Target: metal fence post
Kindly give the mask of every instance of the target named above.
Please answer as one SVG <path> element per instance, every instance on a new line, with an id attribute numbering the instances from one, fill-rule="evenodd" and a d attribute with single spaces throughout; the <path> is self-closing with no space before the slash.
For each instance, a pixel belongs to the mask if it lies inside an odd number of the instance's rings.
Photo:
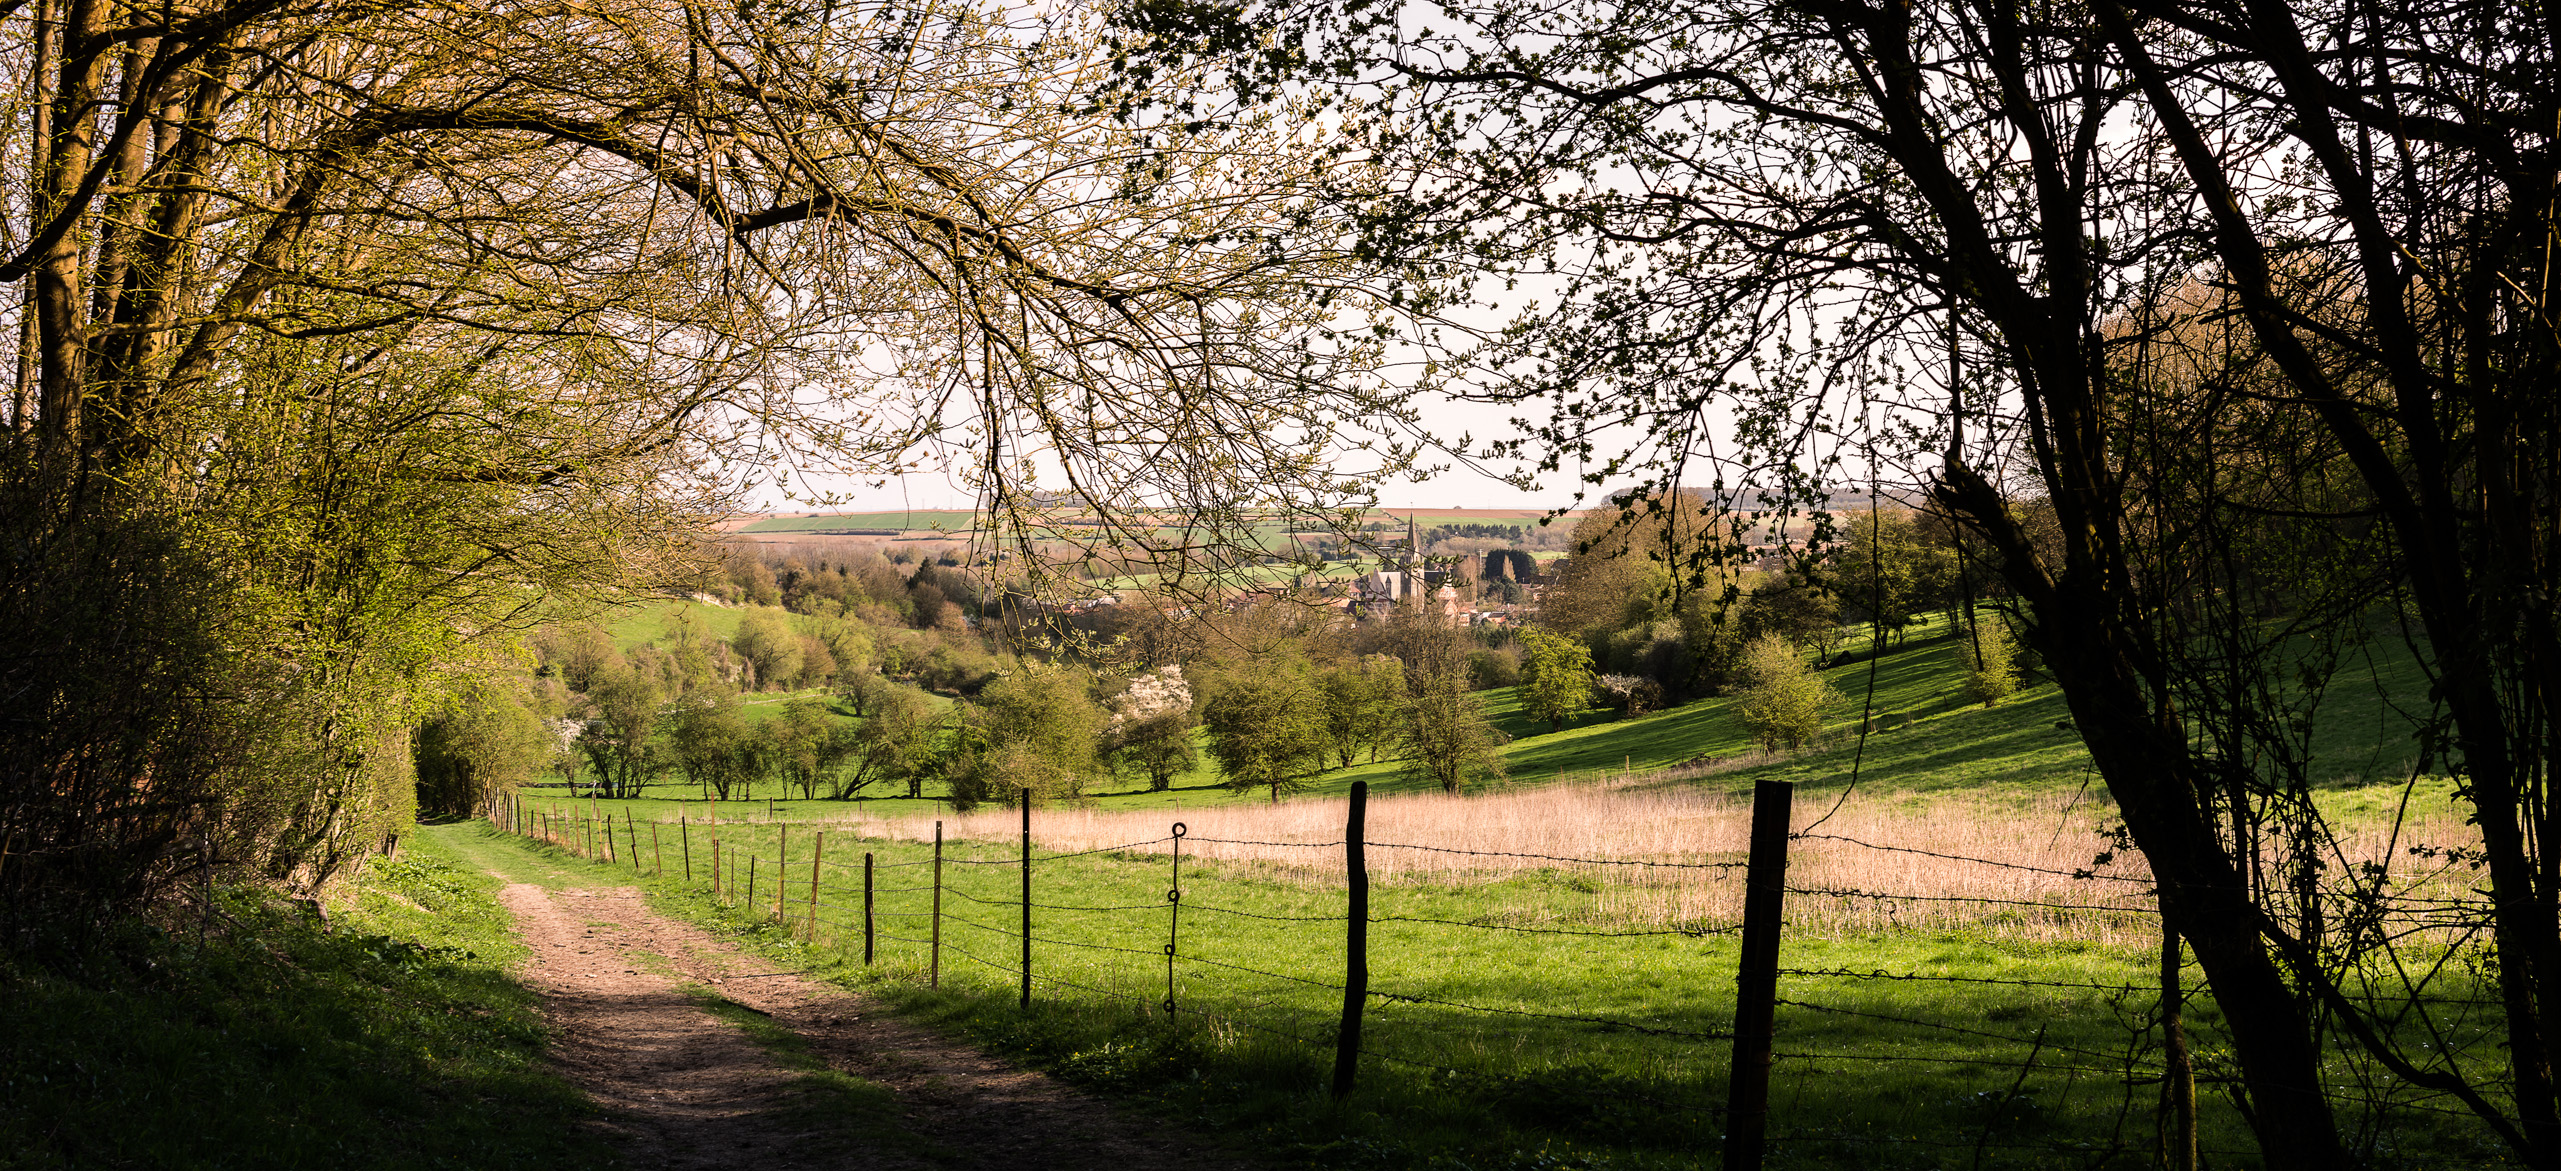
<path id="1" fill-rule="evenodd" d="M 788 823 L 782 823 L 779 827 L 776 890 L 776 905 L 774 915 L 778 925 L 783 926 L 787 934 L 788 926 L 785 911 L 785 897 L 787 892 L 788 854 Z"/>
<path id="2" fill-rule="evenodd" d="M 1169 907 L 1169 928 L 1168 941 L 1165 946 L 1166 962 L 1166 992 L 1164 1008 L 1170 1019 L 1176 1011 L 1176 963 L 1179 939 L 1179 916 L 1181 896 L 1180 875 L 1180 849 L 1188 828 L 1184 823 L 1176 822 L 1171 828 L 1172 884 L 1167 893 Z"/>
<path id="3" fill-rule="evenodd" d="M 867 967 L 875 961 L 874 870 L 874 853 L 866 851 L 864 855 L 863 925 L 864 963 Z"/>
<path id="4" fill-rule="evenodd" d="M 680 853 L 685 879 L 690 884 L 691 878 L 689 831 L 689 825 L 687 817 L 680 813 Z"/>
<path id="5" fill-rule="evenodd" d="M 1743 936 L 1737 974 L 1737 994 L 1723 1171 L 1757 1171 L 1763 1164 L 1773 1040 L 1777 973 L 1792 792 L 1791 783 L 1765 780 L 1756 782 L 1747 862 Z"/>
<path id="6" fill-rule="evenodd" d="M 1369 889 L 1363 853 L 1367 783 L 1355 781 L 1350 790 L 1346 833 L 1348 894 L 1344 1001 L 1338 1032 L 1332 1095 L 1339 1099 L 1349 1095 L 1354 1085 L 1368 978 L 1366 955 Z"/>

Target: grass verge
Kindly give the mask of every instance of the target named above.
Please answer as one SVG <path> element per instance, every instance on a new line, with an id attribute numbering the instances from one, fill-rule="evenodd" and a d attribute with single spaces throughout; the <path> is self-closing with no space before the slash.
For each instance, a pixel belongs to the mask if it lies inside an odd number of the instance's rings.
<path id="1" fill-rule="evenodd" d="M 560 1171 L 613 1165 L 603 1141 L 581 1124 L 593 1114 L 585 1099 L 546 1067 L 536 998 L 506 970 L 521 954 L 489 877 L 459 865 L 433 841 L 417 841 L 399 861 L 379 861 L 327 922 L 250 892 L 217 892 L 218 913 L 204 942 L 137 920 L 122 923 L 73 954 L 0 962 L 0 1168 L 521 1168 Z"/>

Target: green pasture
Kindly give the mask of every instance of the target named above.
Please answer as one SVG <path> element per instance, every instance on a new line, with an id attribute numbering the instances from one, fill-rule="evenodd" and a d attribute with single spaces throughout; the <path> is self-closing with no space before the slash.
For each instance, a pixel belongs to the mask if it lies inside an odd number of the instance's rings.
<path id="1" fill-rule="evenodd" d="M 1698 782 L 1744 792 L 1758 779 L 1784 779 L 1814 792 L 1847 783 L 1854 766 L 1865 791 L 1922 793 L 1957 789 L 2028 797 L 2096 785 L 2097 777 L 2056 685 L 2036 675 L 1999 705 L 1986 707 L 1965 695 L 1959 647 L 1943 620 L 1922 624 L 1870 659 L 1864 634 L 1850 638 L 1839 663 L 1821 673 L 1844 698 L 1832 709 L 1824 737 L 1805 750 L 1745 767 L 1725 768 Z M 1491 719 L 1512 740 L 1503 751 L 1510 785 L 1533 785 L 1605 775 L 1646 774 L 1701 760 L 1733 762 L 1756 748 L 1725 697 L 1711 697 L 1628 720 L 1600 708 L 1577 713 L 1560 732 L 1525 715 L 1515 688 L 1485 693 Z M 2403 778 L 2414 748 L 2411 720 L 2395 697 L 2425 694 L 2426 681 L 2414 660 L 2398 647 L 2379 646 L 2341 670 L 2313 723 L 2312 769 L 2315 782 L 2346 792 Z M 1088 787 L 1087 797 L 1109 809 L 1177 808 L 1268 800 L 1267 793 L 1229 790 L 1204 750 L 1200 764 L 1162 792 L 1117 779 Z M 1403 775 L 1398 762 L 1382 759 L 1309 777 L 1303 792 L 1338 796 L 1359 780 L 1381 793 L 1421 791 L 1430 783 Z M 700 604 L 670 601 L 615 627 L 618 639 L 631 632 L 635 644 L 663 628 L 674 607 Z M 938 802 L 887 798 L 878 786 L 852 803 L 881 816 L 929 810 Z M 763 692 L 749 697 L 751 716 L 769 719 L 791 695 Z M 788 816 L 822 816 L 845 803 L 782 801 Z M 696 790 L 673 781 L 649 787 L 652 800 L 680 800 Z M 708 620 L 736 626 L 738 610 L 700 606 Z M 754 790 L 758 801 L 784 796 L 770 782 Z"/>
<path id="2" fill-rule="evenodd" d="M 817 829 L 731 811 L 710 827 L 650 827 L 617 825 L 613 866 L 477 828 L 454 830 L 645 888 L 660 909 L 732 931 L 800 967 L 883 995 L 904 1012 L 1292 1162 L 1331 1167 L 1704 1167 L 1719 1138 L 1736 958 L 1731 924 L 1651 926 L 1612 920 L 1600 899 L 1623 869 L 1562 862 L 1545 872 L 1403 880 L 1374 887 L 1361 1089 L 1347 1104 L 1326 1098 L 1344 955 L 1341 882 L 1263 864 L 1183 862 L 1179 918 L 1165 894 L 1177 882 L 1164 843 L 1037 861 L 1033 871 L 1035 1007 L 1019 1010 L 1021 879 L 1016 841 L 951 841 L 944 852 L 939 973 L 934 970 L 931 846 L 828 831 L 816 877 L 816 936 L 808 940 Z M 1786 939 L 1774 1087 L 1772 1165 L 1782 1167 L 2150 1167 L 2160 1035 L 2154 1025 L 2156 954 L 2146 946 L 2005 939 L 1996 911 L 1976 929 L 1802 935 Z M 2430 1103 L 2404 1102 L 2362 1118 L 2378 1167 L 2449 1168 L 2497 1165 L 2488 1137 Z M 2203 1094 L 2204 1142 L 2216 1167 L 2256 1166 L 2243 1119 L 2211 1089 Z M 2186 1019 L 2206 1084 L 2227 1073 L 2221 1017 L 2207 994 L 2189 1004 Z M 2457 1005 L 2437 1012 L 2446 1040 L 2477 1062 L 2495 1058 L 2489 1015 Z M 875 859 L 875 964 L 862 964 L 863 853 Z M 596 827 L 570 823 L 563 838 L 584 848 Z M 1811 974 L 1842 970 L 1911 977 L 1894 981 Z M 2342 1058 L 2331 1072 L 2347 1087 L 2358 1073 Z M 2142 939 L 2142 915 L 2120 915 Z"/>
<path id="3" fill-rule="evenodd" d="M 702 622 L 712 637 L 726 640 L 734 637 L 746 611 L 744 607 L 713 605 L 687 599 L 664 599 L 614 608 L 602 615 L 600 623 L 619 651 L 627 651 L 645 643 L 665 644 L 669 627 L 678 613 L 689 613 Z"/>

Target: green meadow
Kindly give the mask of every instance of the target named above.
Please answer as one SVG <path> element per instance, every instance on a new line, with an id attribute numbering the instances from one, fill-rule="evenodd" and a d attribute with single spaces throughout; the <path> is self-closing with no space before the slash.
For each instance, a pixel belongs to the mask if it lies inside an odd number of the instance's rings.
<path id="1" fill-rule="evenodd" d="M 707 826 L 696 804 L 681 825 L 654 825 L 622 803 L 601 803 L 615 821 L 612 864 L 572 857 L 601 847 L 596 823 L 558 809 L 549 828 L 566 846 L 516 846 L 642 885 L 661 910 L 726 929 L 796 965 L 886 997 L 908 1014 L 971 1034 L 992 1047 L 1271 1152 L 1323 1166 L 1614 1167 L 1713 1165 L 1732 1017 L 1736 943 L 1731 921 L 1630 919 L 1612 898 L 1626 869 L 1559 860 L 1529 871 L 1411 873 L 1373 888 L 1360 1092 L 1343 1104 L 1326 1097 L 1344 970 L 1344 884 L 1322 866 L 1340 846 L 1312 846 L 1303 862 L 1175 860 L 1163 840 L 1053 859 L 1043 846 L 1032 868 L 1034 1007 L 1020 1010 L 1022 875 L 1018 840 L 950 840 L 942 853 L 938 933 L 933 846 L 729 802 Z M 1776 1167 L 2149 1167 L 2160 1060 L 2153 1016 L 2158 958 L 2135 915 L 2082 939 L 2021 927 L 2013 912 L 1993 907 L 1977 922 L 1914 930 L 1802 929 L 1785 940 L 1773 1120 Z M 2411 1108 L 2373 1119 L 2403 1167 L 2474 1167 L 2496 1157 L 2485 1136 L 2458 1120 Z M 2220 1167 L 2254 1166 L 2246 1125 L 2225 1099 L 2206 1095 L 2204 1144 Z M 2208 995 L 2188 1006 L 2187 1026 L 2213 1078 L 2221 1019 Z M 2451 1008 L 2445 1040 L 2480 1057 L 2492 1047 L 2487 1016 Z M 864 855 L 872 860 L 872 963 L 864 963 Z M 2332 1074 L 2351 1085 L 2358 1070 L 2342 1059 Z M 2462 999 L 2469 985 L 2445 985 L 2435 995 Z M 502 837 L 484 825 L 447 831 Z"/>
<path id="2" fill-rule="evenodd" d="M 945 856 L 939 963 L 932 946 L 931 855 L 914 826 L 891 841 L 874 820 L 942 815 L 935 800 L 706 802 L 671 783 L 636 801 L 602 802 L 528 793 L 523 808 L 552 818 L 562 846 L 514 844 L 580 867 L 603 815 L 616 822 L 613 870 L 648 889 L 658 904 L 1067 1076 L 1298 1161 L 1332 1167 L 1684 1167 L 1713 1165 L 1733 1003 L 1732 922 L 1631 920 L 1611 893 L 1623 870 L 1563 861 L 1528 872 L 1408 875 L 1374 892 L 1362 1089 L 1346 1104 L 1326 1098 L 1344 957 L 1341 879 L 1318 862 L 1185 861 L 1179 926 L 1165 896 L 1176 880 L 1163 843 L 1038 862 L 1034 871 L 1035 1005 L 1021 1011 L 1018 843 L 954 839 Z M 1786 939 L 1771 1161 L 1777 1167 L 2133 1167 L 2154 1165 L 2160 1034 L 2154 1024 L 2158 955 L 2141 928 L 2023 931 L 2019 914 L 1995 907 L 1967 921 L 1885 930 L 1809 929 Z M 1572 782 L 1631 792 L 1747 793 L 1760 778 L 1795 781 L 1802 809 L 1839 797 L 1855 769 L 1861 794 L 1910 807 L 2105 798 L 2055 687 L 2036 680 L 1990 708 L 1964 698 L 1956 647 L 1943 626 L 1921 626 L 1873 654 L 1856 638 L 1823 675 L 1841 695 L 1822 741 L 1801 753 L 1760 755 L 1720 698 L 1626 720 L 1587 710 L 1557 729 L 1527 720 L 1511 692 L 1488 693 L 1512 779 L 1463 800 L 1498 800 Z M 2411 735 L 2392 698 L 2424 687 L 2408 657 L 2377 653 L 2334 683 L 2313 734 L 2314 774 L 2331 815 L 2376 823 L 2451 796 L 2440 779 L 2403 787 Z M 2440 1103 L 2404 1101 L 2350 1111 L 2376 1167 L 2496 1166 L 2496 1144 Z M 2218 1168 L 2256 1165 L 2245 1121 L 2215 1080 L 2228 1075 L 2209 989 L 2186 1012 L 2203 1077 L 2204 1144 Z M 1207 765 L 1161 792 L 1105 787 L 1073 808 L 1100 813 L 1254 808 L 1268 797 L 1225 789 Z M 2477 1061 L 2495 1053 L 2467 975 L 2432 988 L 2443 1043 Z M 1322 773 L 1305 792 L 1338 796 L 1359 780 L 1381 796 L 1428 789 L 1387 761 Z M 860 861 L 876 862 L 874 963 L 863 964 Z M 2360 1085 L 2365 1070 L 2342 1052 L 2329 1072 L 2340 1086 Z M 827 840 L 810 932 L 812 849 L 822 828 Z"/>

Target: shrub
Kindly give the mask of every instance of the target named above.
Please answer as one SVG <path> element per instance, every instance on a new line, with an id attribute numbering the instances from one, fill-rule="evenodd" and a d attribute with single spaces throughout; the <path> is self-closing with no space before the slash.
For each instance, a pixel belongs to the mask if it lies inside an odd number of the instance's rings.
<path id="1" fill-rule="evenodd" d="M 1800 652 L 1779 636 L 1762 635 L 1746 647 L 1738 676 L 1743 688 L 1734 710 L 1754 738 L 1766 749 L 1774 749 L 1782 742 L 1792 749 L 1814 739 L 1821 729 L 1823 709 L 1841 697 L 1807 666 Z"/>
<path id="2" fill-rule="evenodd" d="M 1640 716 L 1664 707 L 1664 689 L 1652 679 L 1641 676 L 1607 674 L 1594 677 L 1594 688 L 1601 698 L 1603 705 L 1616 711 L 1623 717 Z"/>
<path id="3" fill-rule="evenodd" d="M 2005 623 L 1996 621 L 1974 623 L 1970 636 L 1960 642 L 1959 653 L 1967 668 L 1967 690 L 1985 706 L 1991 706 L 2015 692 L 2018 686 L 2018 674 L 2013 646 Z"/>
<path id="4" fill-rule="evenodd" d="M 1519 685 L 1522 677 L 1521 664 L 1517 653 L 1513 648 L 1508 647 L 1479 649 L 1470 654 L 1468 664 L 1471 688 L 1475 690 L 1491 690 Z"/>

